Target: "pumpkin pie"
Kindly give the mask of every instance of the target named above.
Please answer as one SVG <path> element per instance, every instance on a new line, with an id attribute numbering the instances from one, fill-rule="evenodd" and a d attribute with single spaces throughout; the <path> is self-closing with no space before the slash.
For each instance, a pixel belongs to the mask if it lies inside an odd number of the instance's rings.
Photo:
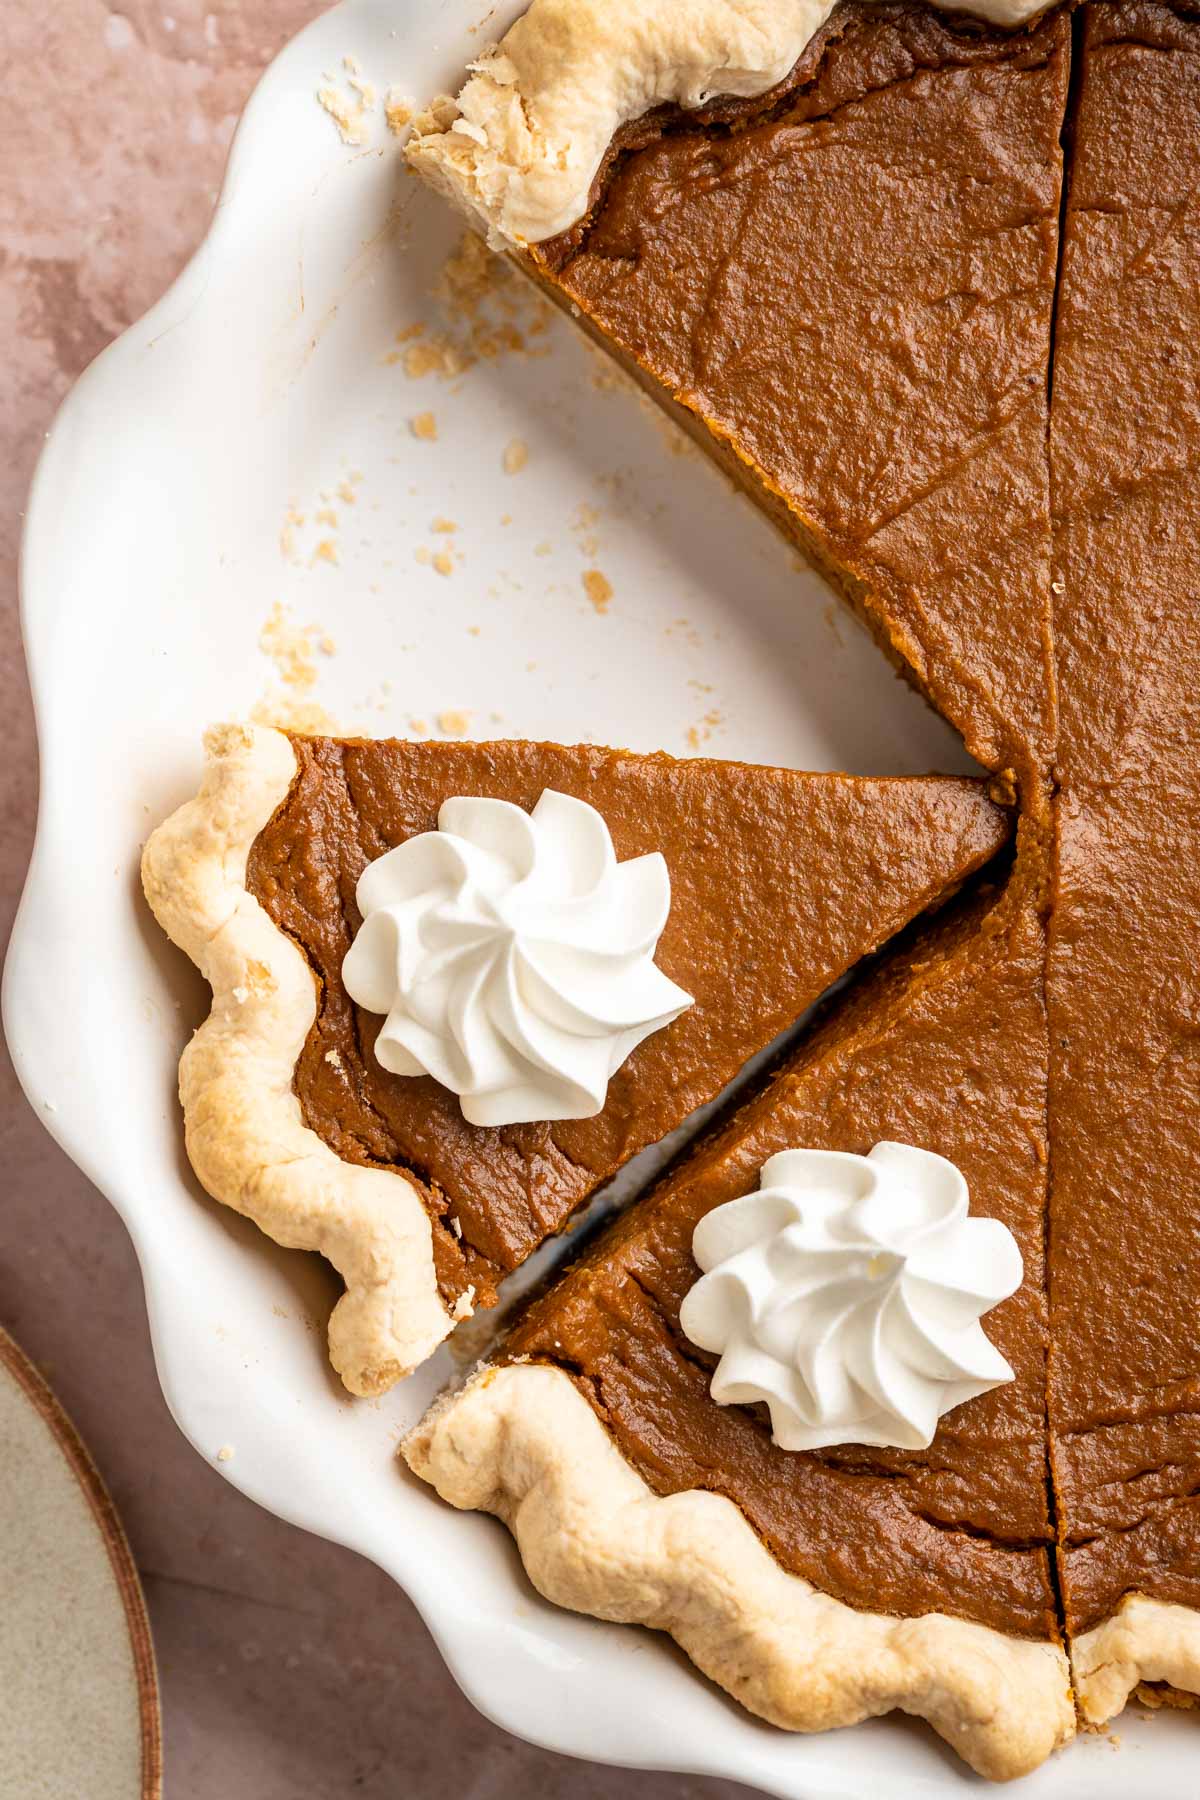
<path id="1" fill-rule="evenodd" d="M 501 1354 L 412 1435 L 408 1461 L 454 1503 L 497 1511 L 512 1527 L 534 1582 L 566 1605 L 671 1631 L 704 1670 L 767 1719 L 810 1730 L 898 1707 L 921 1714 L 979 1770 L 1001 1778 L 1032 1768 L 1074 1729 L 1063 1645 L 1085 1719 L 1111 1718 L 1131 1691 L 1176 1702 L 1200 1690 L 1200 1488 L 1195 973 L 1200 541 L 1189 493 L 1197 460 L 1200 114 L 1196 17 L 1155 0 L 1089 5 L 1009 31 L 903 4 L 843 4 L 813 35 L 792 10 L 694 4 L 594 10 L 575 0 L 535 0 L 517 29 L 421 122 L 410 155 L 658 398 L 845 595 L 887 651 L 1019 799 L 1018 853 L 1003 893 L 959 905 L 838 999 L 770 1085 L 631 1211 L 515 1324 Z M 758 1410 L 716 1405 L 709 1356 L 680 1327 L 697 1221 L 755 1186 L 765 1160 L 796 1144 L 857 1154 L 888 1137 L 942 1151 L 1022 1247 L 1026 1279 L 991 1317 L 1016 1379 L 949 1412 L 928 1451 L 780 1451 Z"/>
<path id="2" fill-rule="evenodd" d="M 209 736 L 209 767 L 202 791 L 151 836 L 142 862 L 145 891 L 162 925 L 213 986 L 213 1011 L 185 1052 L 179 1073 L 190 1159 L 204 1186 L 284 1244 L 320 1250 L 347 1284 L 330 1324 L 331 1359 L 353 1392 L 378 1393 L 426 1357 L 462 1317 L 495 1299 L 497 1286 L 641 1150 L 668 1137 L 792 1025 L 832 982 L 924 911 L 939 904 L 1004 846 L 1012 818 L 973 780 L 940 777 L 876 780 L 528 742 L 451 744 L 294 737 L 264 728 L 223 727 Z M 468 1124 L 457 1096 L 429 1075 L 395 1074 L 375 1054 L 382 1019 L 350 999 L 342 966 L 361 924 L 359 879 L 369 864 L 437 827 L 444 801 L 473 794 L 531 812 L 546 791 L 589 804 L 605 822 L 618 860 L 661 854 L 670 877 L 670 909 L 657 942 L 656 966 L 692 1003 L 622 1060 L 595 1115 L 492 1126 Z"/>

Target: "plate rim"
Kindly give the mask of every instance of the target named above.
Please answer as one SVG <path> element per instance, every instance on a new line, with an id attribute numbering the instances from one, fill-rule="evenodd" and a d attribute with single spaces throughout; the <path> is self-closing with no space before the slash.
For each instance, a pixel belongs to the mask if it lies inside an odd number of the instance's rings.
<path id="1" fill-rule="evenodd" d="M 161 1800 L 164 1768 L 161 1700 L 152 1632 L 144 1592 L 130 1543 L 101 1473 L 72 1420 L 38 1368 L 6 1329 L 0 1324 L 0 1363 L 50 1432 L 86 1502 L 106 1552 L 125 1615 L 137 1684 L 140 1726 L 141 1800 Z"/>

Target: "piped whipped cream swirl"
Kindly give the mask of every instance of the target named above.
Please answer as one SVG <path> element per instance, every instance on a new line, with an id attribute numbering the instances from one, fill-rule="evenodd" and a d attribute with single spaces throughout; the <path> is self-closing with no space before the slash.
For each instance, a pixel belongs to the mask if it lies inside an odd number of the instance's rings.
<path id="1" fill-rule="evenodd" d="M 681 1325 L 693 1343 L 721 1356 L 710 1386 L 718 1404 L 767 1403 L 775 1442 L 786 1450 L 812 1450 L 845 1443 L 919 1450 L 931 1444 L 941 1414 L 1013 1378 L 1013 1370 L 981 1329 L 980 1316 L 1017 1290 L 1024 1274 L 1020 1249 L 1008 1228 L 995 1219 L 970 1217 L 967 1183 L 953 1163 L 931 1152 L 896 1142 L 880 1142 L 867 1156 L 805 1149 L 780 1152 L 764 1163 L 759 1191 L 712 1209 L 696 1227 L 692 1249 L 703 1274 L 682 1302 Z"/>
<path id="2" fill-rule="evenodd" d="M 412 837 L 367 865 L 356 890 L 363 923 L 343 962 L 343 981 L 353 1001 L 386 1018 L 374 1045 L 378 1063 L 399 1076 L 429 1074 L 460 1097 L 463 1116 L 474 1125 L 592 1117 L 604 1107 L 609 1079 L 639 1043 L 691 1006 L 691 997 L 654 966 L 654 954 L 670 908 L 670 877 L 664 858 L 656 852 L 619 863 L 602 814 L 585 802 L 547 788 L 531 812 L 494 798 L 455 797 L 441 805 L 437 830 Z"/>

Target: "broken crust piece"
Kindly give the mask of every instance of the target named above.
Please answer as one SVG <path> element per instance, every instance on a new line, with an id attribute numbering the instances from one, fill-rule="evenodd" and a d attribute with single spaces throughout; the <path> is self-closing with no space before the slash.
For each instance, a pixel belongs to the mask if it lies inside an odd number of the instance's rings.
<path id="1" fill-rule="evenodd" d="M 598 1617 L 667 1631 L 702 1670 L 752 1712 L 780 1727 L 817 1732 L 899 1709 L 926 1719 L 978 1773 L 1000 1781 L 1028 1773 L 1074 1733 L 1066 1658 L 1059 1646 L 1014 1638 L 977 1623 L 933 1612 L 910 1618 L 859 1612 L 778 1566 L 732 1500 L 696 1489 L 659 1498 L 623 1458 L 590 1405 L 562 1370 L 534 1363 L 484 1369 L 464 1390 L 437 1405 L 403 1446 L 409 1466 L 457 1508 L 491 1511 L 512 1530 L 533 1585 L 552 1602 Z"/>
<path id="2" fill-rule="evenodd" d="M 586 212 L 593 181 L 618 129 L 664 104 L 696 109 L 715 98 L 759 97 L 782 81 L 836 6 L 833 0 L 636 0 L 534 0 L 501 41 L 480 54 L 459 97 L 442 96 L 416 120 L 407 153 L 414 167 L 484 228 L 496 248 L 542 241 L 574 225 Z M 1044 10 L 1049 0 L 963 0 L 957 9 L 1005 26 L 1024 22 Z"/>
<path id="3" fill-rule="evenodd" d="M 207 1192 L 246 1216 L 284 1247 L 318 1251 L 336 1267 L 347 1287 L 329 1319 L 329 1354 L 346 1387 L 358 1395 L 379 1394 L 431 1353 L 456 1323 L 438 1294 L 429 1217 L 417 1189 L 395 1171 L 362 1168 L 340 1160 L 305 1123 L 293 1087 L 293 1071 L 316 1014 L 316 989 L 310 965 L 246 889 L 246 863 L 253 841 L 288 793 L 297 768 L 289 738 L 275 730 L 227 725 L 206 734 L 208 765 L 200 792 L 153 833 L 143 854 L 142 877 L 147 900 L 166 933 L 194 962 L 213 990 L 212 1011 L 183 1053 L 178 1077 L 189 1159 Z"/>
<path id="4" fill-rule="evenodd" d="M 1121 1712 L 1131 1693 L 1146 1683 L 1161 1684 L 1169 1691 L 1167 1695 L 1143 1696 L 1151 1703 L 1194 1707 L 1200 1688 L 1200 1614 L 1195 1609 L 1133 1593 L 1125 1597 L 1117 1611 L 1092 1630 L 1071 1640 L 1071 1662 L 1076 1695 L 1084 1719 L 1099 1726 Z"/>

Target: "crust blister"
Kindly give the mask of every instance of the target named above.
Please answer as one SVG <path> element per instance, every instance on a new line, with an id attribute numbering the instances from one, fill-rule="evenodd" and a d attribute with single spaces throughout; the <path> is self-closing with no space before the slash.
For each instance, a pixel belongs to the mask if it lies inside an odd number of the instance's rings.
<path id="1" fill-rule="evenodd" d="M 142 879 L 148 902 L 166 933 L 193 961 L 213 989 L 212 1011 L 183 1053 L 178 1074 L 188 1156 L 210 1195 L 250 1218 L 278 1244 L 322 1253 L 340 1273 L 347 1289 L 329 1319 L 329 1352 L 334 1366 L 352 1393 L 380 1394 L 431 1354 L 455 1324 L 441 1300 L 435 1272 L 430 1221 L 418 1190 L 399 1173 L 343 1163 L 305 1123 L 293 1086 L 294 1068 L 315 1017 L 317 1000 L 313 974 L 299 949 L 278 929 L 246 887 L 247 858 L 254 840 L 286 797 L 296 773 L 296 758 L 287 736 L 271 729 L 226 724 L 206 734 L 208 765 L 200 792 L 153 833 L 142 857 Z"/>
<path id="2" fill-rule="evenodd" d="M 509 1525 L 534 1586 L 555 1603 L 611 1621 L 643 1624 L 669 1633 L 701 1669 L 755 1714 L 786 1729 L 814 1733 L 898 1709 L 924 1718 L 981 1774 L 1004 1780 L 1031 1771 L 1074 1733 L 1066 1655 L 1055 1645 L 1016 1639 L 983 1625 L 937 1613 L 908 1618 L 858 1612 L 779 1567 L 731 1500 L 696 1490 L 659 1498 L 624 1459 L 590 1405 L 565 1372 L 543 1364 L 485 1368 L 465 1389 L 436 1405 L 403 1445 L 409 1466 L 456 1507 L 490 1511 Z"/>

